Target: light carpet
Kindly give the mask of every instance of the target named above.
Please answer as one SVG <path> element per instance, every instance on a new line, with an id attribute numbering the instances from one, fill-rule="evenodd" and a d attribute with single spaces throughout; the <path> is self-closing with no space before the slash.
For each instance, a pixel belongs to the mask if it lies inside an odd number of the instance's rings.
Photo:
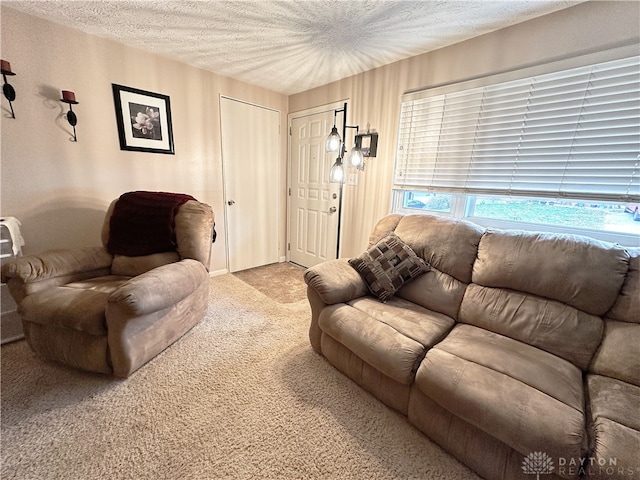
<path id="1" fill-rule="evenodd" d="M 324 358 L 313 352 L 307 338 L 310 311 L 306 300 L 285 304 L 276 302 L 229 273 L 211 279 L 210 309 L 206 318 L 179 341 L 126 380 L 78 371 L 38 359 L 23 341 L 2 345 L 1 396 L 2 480 L 183 479 L 475 479 L 479 478 L 411 426 L 403 416 L 389 409 L 329 365 Z"/>
<path id="2" fill-rule="evenodd" d="M 293 303 L 302 299 L 306 298 L 306 285 L 303 277 L 305 268 L 299 266 L 288 262 L 281 262 L 253 268 L 236 272 L 233 275 L 257 289 L 269 297 L 281 303 Z"/>

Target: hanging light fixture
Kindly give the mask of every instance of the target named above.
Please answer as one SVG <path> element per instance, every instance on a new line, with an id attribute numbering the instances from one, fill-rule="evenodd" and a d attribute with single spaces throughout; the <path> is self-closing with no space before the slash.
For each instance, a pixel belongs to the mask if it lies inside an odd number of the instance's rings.
<path id="1" fill-rule="evenodd" d="M 344 166 L 342 162 L 342 158 L 338 157 L 335 162 L 330 171 L 329 178 L 330 183 L 337 183 L 344 184 L 346 177 L 345 170 Z"/>
<path id="2" fill-rule="evenodd" d="M 347 112 L 347 103 L 345 102 L 342 109 L 338 109 L 334 110 L 334 124 L 325 144 L 325 148 L 327 152 L 338 152 L 338 156 L 330 171 L 329 180 L 332 183 L 345 183 L 346 179 L 345 168 L 343 162 L 346 150 L 344 139 L 346 136 L 346 128 L 355 128 L 357 133 L 359 126 L 346 126 Z M 342 138 L 340 135 L 336 126 L 336 118 L 338 112 L 343 112 L 342 133 Z M 350 159 L 353 154 L 353 150 L 352 150 L 348 159 Z"/>
<path id="3" fill-rule="evenodd" d="M 327 152 L 339 152 L 342 141 L 339 134 L 335 124 L 335 111 L 334 114 L 334 125 L 329 136 L 327 138 L 325 146 Z"/>
<path id="4" fill-rule="evenodd" d="M 350 153 L 348 159 L 348 166 L 356 168 L 360 170 L 364 170 L 364 158 L 362 150 L 355 144 Z"/>

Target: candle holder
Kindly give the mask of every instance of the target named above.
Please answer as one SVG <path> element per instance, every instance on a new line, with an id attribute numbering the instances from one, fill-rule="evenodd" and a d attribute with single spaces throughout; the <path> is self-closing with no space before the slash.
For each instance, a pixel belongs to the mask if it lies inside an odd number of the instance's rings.
<path id="1" fill-rule="evenodd" d="M 76 114 L 72 111 L 72 105 L 80 103 L 76 101 L 74 92 L 62 90 L 62 97 L 61 101 L 65 103 L 69 104 L 69 110 L 66 115 L 67 120 L 69 124 L 73 127 L 73 141 L 77 142 L 76 128 L 77 122 L 77 118 Z"/>
<path id="2" fill-rule="evenodd" d="M 7 80 L 7 75 L 12 76 L 16 75 L 11 70 L 10 62 L 5 60 L 0 60 L 0 68 L 3 78 L 4 82 L 3 87 L 3 93 L 5 97 L 9 103 L 11 114 L 11 118 L 15 119 L 15 115 L 12 103 L 16 99 L 16 94 L 14 88 L 9 84 Z"/>

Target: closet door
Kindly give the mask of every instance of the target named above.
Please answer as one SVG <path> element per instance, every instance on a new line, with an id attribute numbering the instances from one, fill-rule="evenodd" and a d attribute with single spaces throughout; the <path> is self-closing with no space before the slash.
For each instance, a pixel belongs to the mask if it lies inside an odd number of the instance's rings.
<path id="1" fill-rule="evenodd" d="M 224 176 L 228 266 L 232 272 L 278 262 L 279 195 L 280 149 L 280 115 L 277 111 L 221 96 L 222 149 Z"/>

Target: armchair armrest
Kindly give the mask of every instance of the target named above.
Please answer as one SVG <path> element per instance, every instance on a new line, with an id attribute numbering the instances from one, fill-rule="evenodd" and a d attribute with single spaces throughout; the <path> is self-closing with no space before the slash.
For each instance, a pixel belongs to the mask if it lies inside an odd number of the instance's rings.
<path id="1" fill-rule="evenodd" d="M 110 268 L 113 258 L 103 247 L 86 247 L 88 248 L 51 250 L 40 253 L 12 259 L 2 266 L 2 282 L 6 283 L 9 279 L 17 279 L 24 283 L 36 282 L 57 277 L 67 277 L 74 274 L 80 274 Z"/>
<path id="2" fill-rule="evenodd" d="M 206 269 L 200 262 L 192 259 L 185 259 L 181 261 L 160 266 L 142 274 L 132 278 L 109 295 L 107 310 L 116 307 L 132 316 L 140 316 L 158 311 L 174 305 L 188 296 L 198 289 L 208 277 Z"/>
<path id="3" fill-rule="evenodd" d="M 15 258 L 2 265 L 1 278 L 3 283 L 7 283 L 10 294 L 18 304 L 28 295 L 32 294 L 45 289 L 72 282 L 109 274 L 113 258 L 103 247 L 86 247 L 88 248 L 51 250 L 36 254 Z"/>
<path id="4" fill-rule="evenodd" d="M 347 259 L 339 259 L 325 262 L 314 266 L 306 270 L 304 275 L 304 279 L 308 286 L 314 290 L 325 304 L 330 305 L 349 301 L 364 296 L 368 293 L 368 288 L 358 272 L 347 263 Z"/>

